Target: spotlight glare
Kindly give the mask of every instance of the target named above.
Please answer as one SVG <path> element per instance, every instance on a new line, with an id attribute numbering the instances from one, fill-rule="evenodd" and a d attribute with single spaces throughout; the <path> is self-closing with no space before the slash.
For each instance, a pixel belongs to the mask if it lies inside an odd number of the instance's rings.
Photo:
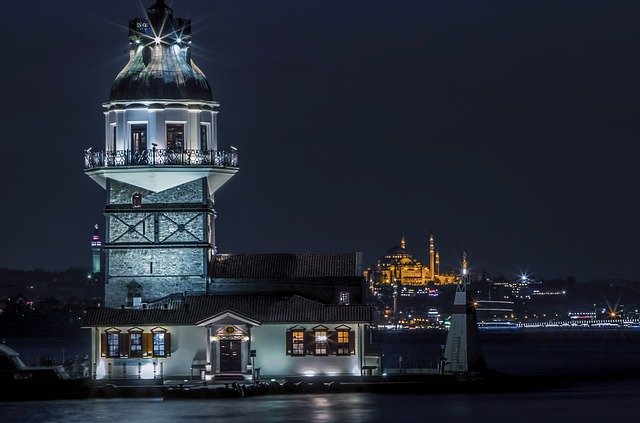
<path id="1" fill-rule="evenodd" d="M 161 42 L 161 38 L 159 37 L 155 37 L 154 41 L 156 45 L 157 44 L 160 44 Z"/>

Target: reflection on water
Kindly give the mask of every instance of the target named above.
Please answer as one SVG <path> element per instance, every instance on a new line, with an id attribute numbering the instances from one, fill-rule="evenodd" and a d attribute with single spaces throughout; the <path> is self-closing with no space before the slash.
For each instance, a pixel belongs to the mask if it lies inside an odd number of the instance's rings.
<path id="1" fill-rule="evenodd" d="M 268 422 L 396 422 L 404 420 L 411 421 L 449 421 L 537 422 L 543 417 L 545 421 L 612 420 L 631 417 L 634 412 L 633 404 L 640 400 L 640 392 L 637 388 L 638 381 L 621 384 L 591 385 L 572 390 L 546 393 L 457 395 L 415 395 L 369 394 L 365 393 L 250 397 L 241 399 L 229 399 L 166 401 L 158 399 L 105 399 L 69 401 L 17 403 L 0 403 L 0 420 L 4 422 L 103 422 L 136 421 L 157 423 L 183 421 Z"/>

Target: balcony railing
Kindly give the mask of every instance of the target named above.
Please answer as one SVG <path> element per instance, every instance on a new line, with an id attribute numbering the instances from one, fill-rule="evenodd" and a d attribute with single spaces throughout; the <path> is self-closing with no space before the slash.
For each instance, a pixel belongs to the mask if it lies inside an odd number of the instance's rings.
<path id="1" fill-rule="evenodd" d="M 238 167 L 238 157 L 236 152 L 229 152 L 214 150 L 185 150 L 179 151 L 154 148 L 150 150 L 133 150 L 101 151 L 97 152 L 85 151 L 85 169 L 89 169 L 101 167 L 128 166 L 157 166 L 186 165 L 200 165 L 220 167 Z"/>

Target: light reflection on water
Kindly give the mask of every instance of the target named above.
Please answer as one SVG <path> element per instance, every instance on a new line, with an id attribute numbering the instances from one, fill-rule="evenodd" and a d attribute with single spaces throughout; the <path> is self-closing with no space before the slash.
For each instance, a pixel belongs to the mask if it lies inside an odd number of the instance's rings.
<path id="1" fill-rule="evenodd" d="M 159 399 L 106 399 L 12 403 L 0 403 L 0 422 L 89 422 L 93 423 L 126 421 L 151 422 L 155 423 L 185 421 L 266 422 L 338 422 L 457 421 L 530 422 L 544 421 L 611 420 L 630 417 L 635 414 L 634 404 L 640 400 L 640 381 L 631 381 L 620 384 L 612 383 L 586 386 L 572 390 L 542 393 L 459 395 L 415 395 L 367 394 L 363 393 L 248 397 L 240 399 L 182 400 L 163 401 Z"/>

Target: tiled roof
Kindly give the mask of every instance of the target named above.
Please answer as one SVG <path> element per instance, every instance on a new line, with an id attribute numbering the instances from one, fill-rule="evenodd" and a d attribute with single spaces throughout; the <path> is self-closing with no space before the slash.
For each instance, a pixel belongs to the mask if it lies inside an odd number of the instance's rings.
<path id="1" fill-rule="evenodd" d="M 262 323 L 345 323 L 368 322 L 372 320 L 372 307 L 361 305 L 326 305 L 299 296 L 283 297 L 271 295 L 199 295 L 197 296 L 186 296 L 181 302 L 173 299 L 167 302 L 167 309 L 163 304 L 157 303 L 147 309 L 115 308 L 100 307 L 88 309 L 83 326 L 128 325 L 191 325 L 226 311 L 234 311 Z"/>
<path id="2" fill-rule="evenodd" d="M 362 253 L 335 253 L 333 254 L 220 254 L 216 256 L 211 268 L 211 278 L 303 278 L 326 277 L 347 277 L 362 276 Z"/>

